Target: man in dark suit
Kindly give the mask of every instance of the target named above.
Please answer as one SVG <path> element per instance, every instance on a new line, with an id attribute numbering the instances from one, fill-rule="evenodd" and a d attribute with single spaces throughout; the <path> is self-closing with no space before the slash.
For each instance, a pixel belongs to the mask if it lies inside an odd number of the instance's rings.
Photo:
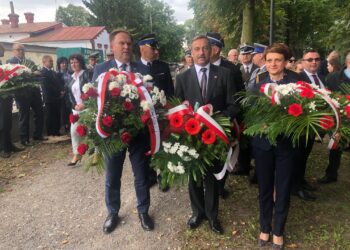
<path id="1" fill-rule="evenodd" d="M 42 81 L 43 97 L 46 109 L 46 125 L 47 135 L 58 136 L 60 135 L 60 119 L 61 113 L 60 109 L 61 105 L 61 99 L 63 96 L 63 87 L 60 82 L 60 80 L 56 72 L 52 70 L 53 64 L 53 60 L 51 56 L 45 55 L 42 59 L 43 66 L 41 71 Z"/>
<path id="2" fill-rule="evenodd" d="M 87 68 L 89 79 L 91 81 L 93 76 L 94 70 L 94 68 L 98 62 L 99 54 L 100 53 L 97 52 L 90 54 L 88 58 L 88 64 L 86 68 Z"/>
<path id="3" fill-rule="evenodd" d="M 252 54 L 254 50 L 254 47 L 250 45 L 244 44 L 240 46 L 240 58 L 241 64 L 240 69 L 242 73 L 242 77 L 245 84 L 248 80 L 249 80 L 253 71 L 259 67 L 253 63 L 252 60 Z"/>
<path id="4" fill-rule="evenodd" d="M 329 74 L 326 80 L 326 87 L 332 91 L 337 91 L 342 92 L 341 88 L 340 88 L 342 84 L 346 84 L 350 87 L 350 53 L 348 53 L 345 59 L 345 67 L 340 71 L 334 72 Z M 338 149 L 331 149 L 329 153 L 329 160 L 328 165 L 326 169 L 325 174 L 322 178 L 318 179 L 318 183 L 325 184 L 331 183 L 337 181 L 338 174 L 338 170 L 341 162 L 342 150 Z"/>
<path id="5" fill-rule="evenodd" d="M 140 73 L 144 75 L 148 74 L 152 76 L 153 80 L 155 86 L 164 91 L 167 98 L 168 98 L 174 95 L 174 87 L 170 71 L 169 65 L 165 62 L 158 59 L 159 53 L 159 49 L 158 42 L 154 33 L 142 35 L 138 43 L 140 50 L 141 55 L 140 60 L 136 62 Z M 150 186 L 152 186 L 158 182 L 159 189 L 164 192 L 170 188 L 167 186 L 162 186 L 161 181 L 161 176 L 157 174 L 153 168 L 149 168 L 149 178 Z"/>
<path id="6" fill-rule="evenodd" d="M 234 85 L 235 88 L 237 92 L 243 90 L 244 86 L 241 73 L 238 67 L 237 67 L 233 64 L 227 60 L 221 57 L 221 51 L 224 46 L 224 41 L 220 34 L 215 32 L 207 32 L 207 34 L 206 35 L 210 42 L 211 47 L 211 51 L 210 62 L 215 65 L 218 66 L 223 67 L 229 70 L 231 74 L 231 79 L 233 80 L 230 84 Z M 219 185 L 219 192 L 220 196 L 224 199 L 228 196 L 228 191 L 223 187 L 225 187 L 225 183 L 228 176 L 228 172 L 227 172 L 224 177 L 224 178 L 218 181 Z"/>
<path id="7" fill-rule="evenodd" d="M 307 160 L 312 150 L 314 142 L 315 137 L 309 137 L 306 145 L 306 140 L 300 140 L 297 152 L 297 159 L 298 163 L 296 168 L 293 180 L 292 194 L 306 201 L 314 201 L 316 198 L 307 191 L 313 191 L 316 189 L 310 185 L 305 179 L 305 173 L 307 164 Z M 325 81 L 324 77 L 318 74 L 318 70 L 322 61 L 318 52 L 314 50 L 309 50 L 304 52 L 302 60 L 302 64 L 304 69 L 300 74 L 301 79 L 306 82 L 310 84 L 315 84 L 321 88 L 325 88 Z"/>
<path id="8" fill-rule="evenodd" d="M 209 103 L 213 105 L 214 111 L 220 111 L 233 118 L 238 114 L 239 110 L 234 101 L 235 88 L 230 71 L 225 68 L 216 66 L 210 63 L 211 47 L 207 36 L 197 36 L 192 40 L 191 49 L 194 62 L 194 66 L 176 77 L 176 82 L 175 95 L 183 100 L 187 100 L 193 107 L 197 103 L 201 106 Z M 198 228 L 204 218 L 208 219 L 211 230 L 219 234 L 223 232 L 218 219 L 218 210 L 219 202 L 217 181 L 212 173 L 219 172 L 222 167 L 220 164 L 216 164 L 208 169 L 206 174 L 203 178 L 197 182 L 190 178 L 189 183 L 189 194 L 193 213 L 187 224 L 190 229 Z"/>
<path id="9" fill-rule="evenodd" d="M 34 113 L 34 119 L 35 129 L 33 135 L 33 139 L 41 141 L 47 139 L 43 137 L 43 122 L 44 118 L 42 97 L 40 92 L 40 88 L 36 87 L 32 87 L 24 94 L 16 94 L 15 99 L 19 109 L 19 120 L 20 136 L 21 144 L 24 146 L 31 146 L 29 139 L 29 131 L 30 109 L 32 109 Z M 30 68 L 33 72 L 37 72 L 37 67 L 34 62 L 30 60 L 25 58 L 25 50 L 23 44 L 14 44 L 12 49 L 13 57 L 8 60 L 7 59 L 7 63 L 14 64 L 22 64 Z"/>
<path id="10" fill-rule="evenodd" d="M 131 163 L 134 175 L 134 183 L 137 200 L 137 208 L 141 225 L 143 229 L 149 231 L 153 229 L 154 225 L 152 220 L 148 214 L 150 203 L 150 195 L 148 181 L 149 160 L 144 156 L 149 149 L 149 145 L 145 143 L 148 139 L 146 134 L 141 133 L 130 142 L 128 149 Z M 123 150 L 115 154 L 105 157 L 106 180 L 105 181 L 105 199 L 107 208 L 109 213 L 103 225 L 103 231 L 106 233 L 110 233 L 115 229 L 119 222 L 118 213 L 121 205 L 120 196 L 121 177 L 124 162 L 126 155 L 126 150 Z M 126 71 L 139 72 L 136 64 L 131 62 L 132 54 L 132 38 L 129 32 L 124 30 L 113 30 L 110 35 L 110 40 L 111 48 L 114 54 L 114 59 L 102 63 L 95 66 L 93 81 L 97 80 L 99 75 L 107 71 L 111 68 L 115 68 Z"/>

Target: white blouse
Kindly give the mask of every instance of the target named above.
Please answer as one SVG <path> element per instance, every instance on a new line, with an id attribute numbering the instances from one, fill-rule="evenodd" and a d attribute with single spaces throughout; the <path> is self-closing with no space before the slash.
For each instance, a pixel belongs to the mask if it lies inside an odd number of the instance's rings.
<path id="1" fill-rule="evenodd" d="M 74 80 L 74 82 L 72 86 L 72 92 L 74 97 L 77 104 L 82 104 L 83 102 L 81 98 L 81 93 L 82 95 L 80 88 L 79 77 L 83 74 L 84 70 L 81 70 L 77 76 L 75 73 L 71 75 Z"/>

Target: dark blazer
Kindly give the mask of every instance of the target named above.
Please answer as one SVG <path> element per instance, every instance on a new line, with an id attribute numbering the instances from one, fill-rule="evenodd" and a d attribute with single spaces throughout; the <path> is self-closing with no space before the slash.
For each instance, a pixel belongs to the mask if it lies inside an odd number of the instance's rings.
<path id="1" fill-rule="evenodd" d="M 342 83 L 343 84 L 347 84 L 350 85 L 350 79 L 345 75 L 344 70 L 347 68 L 345 67 L 340 71 L 331 73 L 327 76 L 326 83 L 326 87 L 330 89 L 332 91 L 341 91 L 340 87 Z"/>
<path id="2" fill-rule="evenodd" d="M 164 90 L 166 96 L 169 97 L 174 95 L 174 87 L 170 71 L 169 65 L 166 63 L 162 61 L 158 60 L 153 61 L 152 64 L 151 68 L 143 64 L 141 60 L 140 60 L 136 62 L 138 70 L 140 70 L 138 72 L 144 75 L 146 74 L 150 74 L 153 78 L 154 82 L 154 86 L 156 86 L 161 89 Z"/>
<path id="3" fill-rule="evenodd" d="M 14 56 L 12 57 L 6 61 L 6 63 L 13 64 L 20 64 L 24 65 L 28 67 L 33 71 L 34 71 L 38 70 L 37 66 L 32 60 L 28 59 L 25 58 L 21 59 L 17 57 Z"/>
<path id="4" fill-rule="evenodd" d="M 76 101 L 72 91 L 72 87 L 75 81 L 74 78 L 72 78 L 68 85 L 68 96 L 73 108 L 73 110 L 76 105 Z M 82 88 L 86 83 L 90 82 L 89 73 L 85 70 L 81 76 L 80 74 L 79 81 L 80 89 L 81 93 L 83 93 Z"/>
<path id="5" fill-rule="evenodd" d="M 305 71 L 303 71 L 299 73 L 300 76 L 302 81 L 304 81 L 308 83 L 312 83 L 311 79 L 308 76 Z M 317 75 L 323 84 L 326 85 L 326 81 L 324 76 L 319 74 L 317 74 Z"/>
<path id="6" fill-rule="evenodd" d="M 259 68 L 259 66 L 254 64 L 253 64 L 250 72 L 248 73 L 246 73 L 245 68 L 243 64 L 240 65 L 240 70 L 242 74 L 242 78 L 244 83 L 248 81 L 249 81 L 250 78 L 252 73 L 255 69 Z"/>
<path id="7" fill-rule="evenodd" d="M 94 69 L 93 78 L 92 76 L 92 81 L 96 81 L 96 80 L 100 74 L 107 72 L 109 69 L 114 68 L 118 68 L 118 66 L 115 60 L 113 59 L 108 61 L 107 61 L 100 64 L 95 65 Z M 139 72 L 137 66 L 137 64 L 133 62 L 130 63 L 131 71 L 132 72 Z"/>
<path id="8" fill-rule="evenodd" d="M 258 147 L 258 148 L 263 150 L 268 151 L 272 149 L 272 146 L 268 140 L 268 139 L 263 136 L 256 136 L 254 137 L 253 137 L 251 142 L 253 147 Z M 302 78 L 298 74 L 292 71 L 285 69 L 285 71 L 284 76 L 282 80 L 277 83 L 279 84 L 286 84 L 299 81 Z M 261 85 L 267 83 L 271 83 L 270 77 L 268 72 L 267 71 L 258 75 L 260 76 L 256 78 L 256 82 L 254 87 L 255 88 L 250 90 L 258 93 Z M 280 147 L 290 148 L 291 140 L 287 138 L 281 136 L 281 137 L 277 139 L 277 142 Z"/>
<path id="9" fill-rule="evenodd" d="M 61 91 L 63 91 L 63 87 L 60 81 L 60 79 L 56 72 L 52 70 L 48 70 L 47 68 L 43 67 L 41 70 L 42 81 L 43 95 L 44 102 L 47 103 L 55 102 L 61 98 Z"/>
<path id="10" fill-rule="evenodd" d="M 229 69 L 232 73 L 233 83 L 237 92 L 242 91 L 244 88 L 244 83 L 242 78 L 242 74 L 240 70 L 240 66 L 235 65 L 229 61 L 223 58 L 221 58 L 221 61 L 220 66 Z"/>
<path id="11" fill-rule="evenodd" d="M 198 78 L 197 79 L 197 74 L 194 66 L 181 74 L 177 75 L 176 80 L 175 96 L 180 98 L 183 100 L 188 100 L 193 107 L 197 101 L 200 106 L 209 103 L 213 105 L 214 111 L 222 111 L 226 115 L 232 118 L 236 117 L 239 111 L 239 107 L 235 102 L 234 95 L 236 92 L 235 86 L 231 84 L 233 82 L 232 75 L 228 69 L 221 67 L 216 66 L 211 64 L 210 66 L 208 82 L 207 93 L 207 102 L 204 102 L 202 96 Z"/>

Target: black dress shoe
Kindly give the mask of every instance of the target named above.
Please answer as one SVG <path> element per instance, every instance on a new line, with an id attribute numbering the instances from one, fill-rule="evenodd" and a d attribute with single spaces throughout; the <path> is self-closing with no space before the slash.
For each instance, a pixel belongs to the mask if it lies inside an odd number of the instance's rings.
<path id="1" fill-rule="evenodd" d="M 152 220 L 148 214 L 149 213 L 139 213 L 139 217 L 141 224 L 142 228 L 147 231 L 150 231 L 154 229 L 154 224 Z"/>
<path id="2" fill-rule="evenodd" d="M 12 153 L 3 151 L 1 152 L 0 153 L 0 157 L 3 158 L 8 158 L 12 155 L 10 154 Z"/>
<path id="3" fill-rule="evenodd" d="M 115 229 L 118 224 L 119 221 L 118 214 L 109 214 L 106 219 L 103 226 L 103 231 L 105 234 L 109 234 L 110 233 Z"/>
<path id="4" fill-rule="evenodd" d="M 334 182 L 338 181 L 337 180 L 337 178 L 332 177 L 325 175 L 325 176 L 317 180 L 317 182 L 322 184 L 326 184 Z"/>
<path id="5" fill-rule="evenodd" d="M 33 144 L 32 144 L 28 141 L 21 141 L 21 145 L 27 147 L 33 146 Z"/>
<path id="6" fill-rule="evenodd" d="M 11 146 L 11 152 L 20 152 L 25 150 L 23 148 L 19 148 L 13 144 Z"/>
<path id="7" fill-rule="evenodd" d="M 217 234 L 223 234 L 223 230 L 218 220 L 209 220 L 209 224 L 212 231 Z"/>
<path id="8" fill-rule="evenodd" d="M 302 188 L 308 191 L 316 191 L 316 188 L 312 186 L 305 180 L 304 180 L 302 184 Z"/>
<path id="9" fill-rule="evenodd" d="M 198 227 L 201 223 L 202 222 L 204 217 L 202 216 L 200 216 L 192 215 L 190 219 L 188 220 L 187 225 L 189 229 L 194 229 Z"/>
<path id="10" fill-rule="evenodd" d="M 292 193 L 296 196 L 303 200 L 308 201 L 315 201 L 316 199 L 317 198 L 311 195 L 306 191 L 301 189 L 302 190 L 297 190 L 299 191 Z"/>
<path id="11" fill-rule="evenodd" d="M 281 245 L 273 243 L 272 245 L 272 249 L 275 250 L 283 250 L 284 248 L 284 244 Z"/>

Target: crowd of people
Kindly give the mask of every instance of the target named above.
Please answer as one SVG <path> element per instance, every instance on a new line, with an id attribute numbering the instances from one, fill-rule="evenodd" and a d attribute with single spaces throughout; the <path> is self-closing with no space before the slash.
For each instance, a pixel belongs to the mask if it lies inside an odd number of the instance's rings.
<path id="1" fill-rule="evenodd" d="M 155 34 L 145 34 L 138 42 L 141 58 L 137 61 L 133 61 L 133 38 L 127 30 L 114 30 L 110 35 L 112 54 L 106 61 L 98 64 L 96 56 L 91 56 L 87 67 L 81 54 L 74 54 L 68 58 L 57 58 L 57 71 L 53 71 L 53 61 L 51 56 L 43 56 L 42 61 L 42 69 L 37 73 L 43 78 L 41 87 L 33 87 L 24 95 L 14 95 L 19 111 L 20 142 L 24 147 L 31 146 L 29 131 L 29 111 L 33 110 L 35 127 L 32 140 L 47 140 L 43 135 L 44 119 L 43 106 L 46 110 L 45 126 L 47 135 L 59 136 L 62 128 L 70 132 L 72 144 L 73 158 L 67 165 L 75 165 L 82 159 L 76 150 L 80 140 L 75 131 L 76 125 L 69 125 L 69 114 L 79 114 L 85 107 L 81 98 L 82 87 L 85 83 L 98 80 L 99 75 L 113 68 L 125 71 L 151 75 L 156 86 L 164 91 L 167 97 L 175 96 L 192 104 L 212 104 L 214 111 L 220 111 L 232 119 L 243 122 L 243 114 L 234 94 L 240 91 L 249 91 L 258 92 L 262 84 L 269 83 L 284 84 L 300 80 L 339 92 L 341 83 L 350 84 L 350 53 L 346 55 L 344 65 L 340 60 L 339 52 L 332 51 L 325 60 L 321 60 L 320 54 L 315 50 L 306 50 L 298 61 L 286 44 L 278 43 L 267 46 L 257 43 L 250 45 L 244 44 L 238 49 L 230 49 L 226 60 L 223 56 L 224 41 L 219 33 L 211 32 L 193 38 L 190 49 L 186 50 L 182 61 L 183 65 L 178 68 L 174 84 L 168 64 L 160 60 L 159 47 Z M 306 201 L 313 201 L 317 198 L 310 193 L 316 189 L 305 179 L 306 164 L 316 138 L 311 138 L 295 147 L 289 138 L 279 136 L 276 145 L 272 145 L 263 135 L 252 138 L 242 135 L 240 140 L 241 148 L 237 166 L 234 173 L 238 175 L 251 175 L 251 182 L 257 183 L 259 188 L 260 226 L 259 245 L 264 246 L 271 240 L 273 249 L 281 249 L 285 246 L 283 236 L 289 208 L 290 193 Z M 223 233 L 218 216 L 220 197 L 224 199 L 230 194 L 225 187 L 225 182 L 229 174 L 219 181 L 213 176 L 223 168 L 219 163 L 215 163 L 201 180 L 189 179 L 189 195 L 193 214 L 187 223 L 189 229 L 196 229 L 204 220 L 208 220 L 210 229 L 217 234 Z M 161 185 L 161 176 L 149 167 L 150 158 L 144 154 L 149 150 L 149 134 L 144 131 L 130 142 L 128 149 L 133 172 L 138 211 L 141 225 L 144 230 L 152 230 L 154 226 L 153 220 L 148 214 L 150 203 L 150 187 L 158 182 L 160 191 L 166 192 L 168 188 Z M 118 213 L 121 205 L 120 196 L 121 179 L 126 150 L 105 157 L 105 199 L 108 215 L 103 225 L 103 232 L 111 233 L 119 223 Z M 0 98 L 0 121 L 2 150 L 1 157 L 9 157 L 10 153 L 24 150 L 12 144 L 10 136 L 11 127 L 12 97 Z M 317 181 L 324 184 L 336 181 L 342 153 L 340 149 L 330 149 L 329 154 L 329 162 L 324 176 Z M 33 63 L 25 57 L 24 46 L 16 43 L 13 47 L 13 56 L 7 63 Z M 37 72 L 37 68 L 33 66 L 32 71 Z"/>

